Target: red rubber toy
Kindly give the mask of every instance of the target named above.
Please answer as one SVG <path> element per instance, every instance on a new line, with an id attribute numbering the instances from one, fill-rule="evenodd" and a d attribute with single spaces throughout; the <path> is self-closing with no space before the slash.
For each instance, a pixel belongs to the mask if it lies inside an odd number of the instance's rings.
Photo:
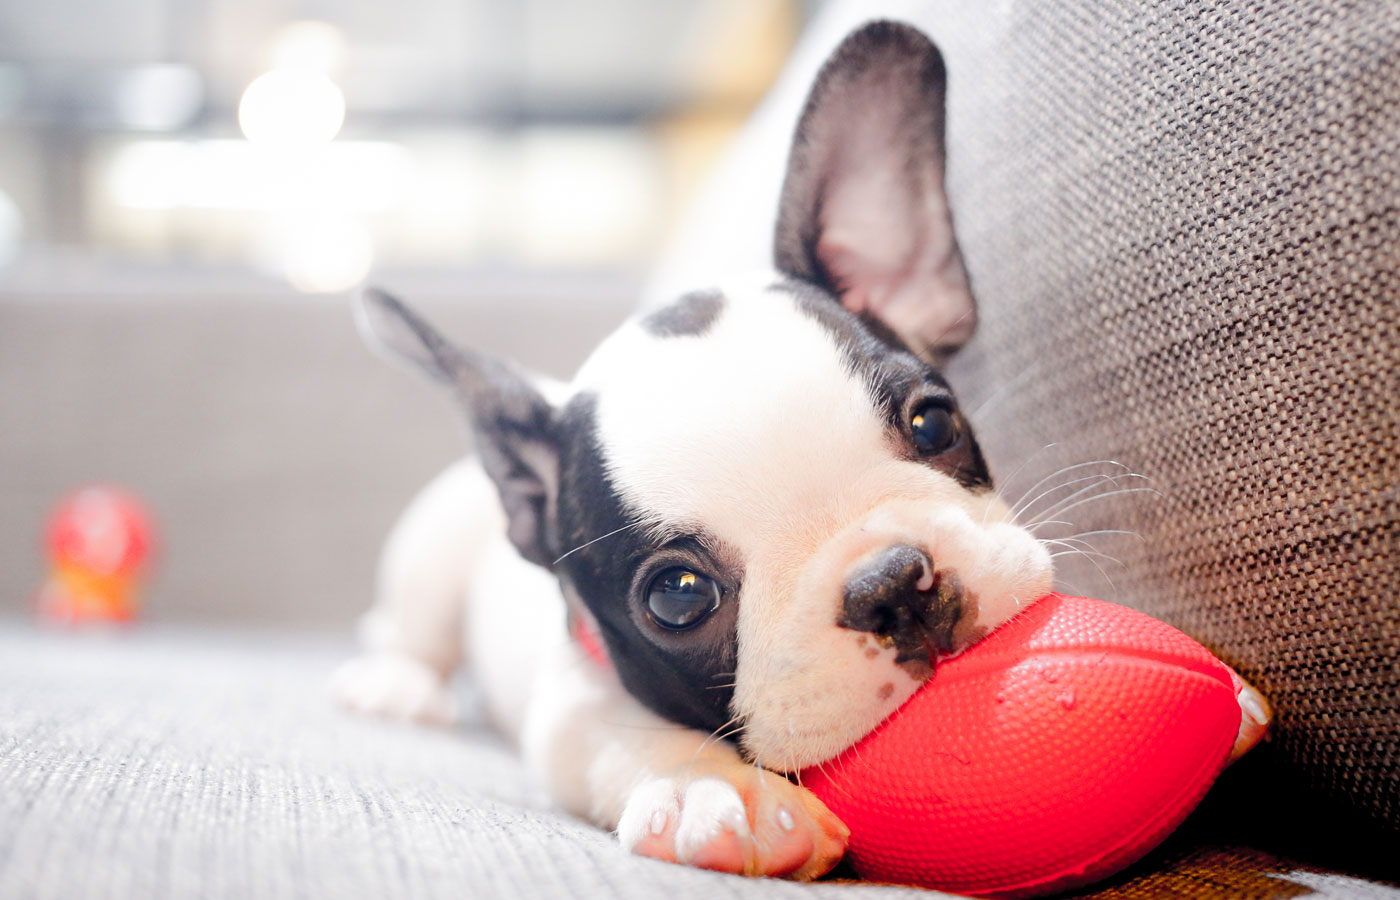
<path id="1" fill-rule="evenodd" d="M 41 621 L 71 625 L 86 623 L 125 623 L 134 620 L 138 610 L 141 581 L 152 554 L 154 535 L 152 520 L 143 503 L 135 495 L 116 487 L 96 485 L 79 489 L 64 499 L 54 512 L 46 530 L 45 540 L 52 564 L 50 575 L 37 596 L 36 607 Z"/>
<path id="2" fill-rule="evenodd" d="M 1126 867 L 1164 839 L 1197 804 L 1224 767 L 1242 716 L 1230 670 L 1201 645 L 1172 627 L 1123 606 L 1052 593 L 964 653 L 939 665 L 932 679 L 893 716 L 839 758 L 802 772 L 802 780 L 850 829 L 849 857 L 862 877 L 987 897 L 1029 897 L 1089 884 Z"/>

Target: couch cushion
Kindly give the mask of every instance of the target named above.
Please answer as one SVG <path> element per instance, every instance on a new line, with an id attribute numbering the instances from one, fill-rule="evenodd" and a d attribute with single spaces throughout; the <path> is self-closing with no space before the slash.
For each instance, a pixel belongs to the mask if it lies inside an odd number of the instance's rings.
<path id="1" fill-rule="evenodd" d="M 650 861 L 624 853 L 610 835 L 551 809 L 508 746 L 474 719 L 448 732 L 360 720 L 334 710 L 323 689 L 328 672 L 353 649 L 349 642 L 319 637 L 138 629 L 125 633 L 72 635 L 0 622 L 0 896 L 22 898 L 239 898 L 324 897 L 629 898 L 880 898 L 937 896 L 924 891 L 829 883 L 812 886 L 749 880 Z M 1322 896 L 1348 897 L 1359 884 L 1372 896 L 1400 897 L 1399 891 L 1232 847 L 1202 848 L 1183 836 L 1106 890 L 1105 898 L 1159 895 L 1180 888 L 1201 897 L 1200 884 L 1251 885 L 1253 893 L 1217 893 L 1212 896 L 1288 897 L 1310 889 Z"/>
<path id="2" fill-rule="evenodd" d="M 504 741 L 474 721 L 449 732 L 363 721 L 334 709 L 324 689 L 327 675 L 353 649 L 349 641 L 254 634 L 149 630 L 91 635 L 35 633 L 23 626 L 0 628 L 0 898 L 82 898 L 398 898 L 731 897 L 799 896 L 792 886 L 750 881 L 646 860 L 623 852 L 610 835 L 551 809 Z M 828 885 L 800 896 L 857 897 L 927 896 L 911 891 Z"/>
<path id="3" fill-rule="evenodd" d="M 1395 473 L 1400 454 L 1400 100 L 1400 20 L 1386 4 L 1283 3 L 1260 14 L 1236 3 L 1083 5 L 1066 2 L 1016 6 L 993 47 L 968 46 L 950 65 L 960 85 L 957 202 L 987 328 L 957 372 L 986 432 L 1000 473 L 1033 459 L 1013 492 L 1060 467 L 1098 459 L 1117 462 L 1063 473 L 1058 482 L 1098 472 L 1156 490 L 1062 508 L 1041 537 L 1124 528 L 1136 536 L 1090 536 L 1090 542 L 1120 562 L 1064 555 L 1062 578 L 1176 624 L 1217 652 L 1272 699 L 1278 710 L 1277 778 L 1347 804 L 1358 816 L 1400 834 L 1400 522 Z"/>

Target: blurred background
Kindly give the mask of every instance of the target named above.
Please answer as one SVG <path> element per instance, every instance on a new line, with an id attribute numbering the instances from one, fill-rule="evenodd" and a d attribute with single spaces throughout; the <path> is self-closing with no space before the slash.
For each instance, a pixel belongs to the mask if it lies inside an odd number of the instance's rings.
<path id="1" fill-rule="evenodd" d="M 65 493 L 91 481 L 125 484 L 150 506 L 160 535 L 145 611 L 151 619 L 345 626 L 369 602 L 374 556 L 393 517 L 415 489 L 466 447 L 463 430 L 435 392 L 373 358 L 357 342 L 346 306 L 348 291 L 369 278 L 420 306 L 456 336 L 564 377 L 634 304 L 645 272 L 697 184 L 780 70 L 797 35 L 819 5 L 813 0 L 405 0 L 391 5 L 360 0 L 0 0 L 0 614 L 25 615 L 48 568 L 40 541 L 45 518 Z"/>

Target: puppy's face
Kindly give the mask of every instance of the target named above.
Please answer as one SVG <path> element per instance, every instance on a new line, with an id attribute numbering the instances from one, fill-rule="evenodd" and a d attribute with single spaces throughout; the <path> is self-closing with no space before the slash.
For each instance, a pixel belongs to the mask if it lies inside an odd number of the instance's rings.
<path id="1" fill-rule="evenodd" d="M 561 468 L 560 535 L 570 552 L 559 566 L 599 625 L 619 673 L 635 695 L 671 718 L 712 730 L 732 724 L 748 751 L 769 768 L 792 769 L 828 758 L 858 739 L 903 702 L 930 673 L 938 657 L 958 651 L 1046 588 L 1032 553 L 1025 581 L 998 596 L 974 596 L 968 588 L 980 549 L 956 546 L 964 540 L 998 542 L 980 527 L 1006 518 L 972 434 L 947 384 L 934 368 L 896 343 L 884 341 L 827 295 L 803 283 L 779 278 L 696 295 L 623 328 L 602 346 L 580 374 L 566 415 L 576 436 Z"/>
<path id="2" fill-rule="evenodd" d="M 942 657 L 957 652 L 1051 587 L 1049 557 L 1029 535 L 1009 524 L 967 421 L 934 364 L 970 334 L 975 315 L 942 190 L 942 67 L 936 51 L 917 31 L 884 23 L 858 31 L 827 62 L 798 128 L 775 238 L 776 274 L 706 289 L 626 325 L 600 346 L 575 379 L 568 401 L 551 406 L 500 363 L 458 350 L 390 298 L 372 294 L 363 310 L 370 332 L 454 386 L 475 427 L 479 453 L 501 490 L 514 540 L 525 556 L 557 571 L 576 613 L 596 624 L 621 680 L 638 699 L 675 722 L 734 735 L 764 767 L 790 771 L 830 758 L 863 736 L 912 694 Z"/>

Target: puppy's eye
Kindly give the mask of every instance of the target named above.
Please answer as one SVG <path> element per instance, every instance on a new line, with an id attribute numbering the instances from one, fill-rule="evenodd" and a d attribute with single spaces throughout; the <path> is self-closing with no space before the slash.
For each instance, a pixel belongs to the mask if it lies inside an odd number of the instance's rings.
<path id="1" fill-rule="evenodd" d="M 652 617 L 660 624 L 670 629 L 681 630 L 694 626 L 708 616 L 720 604 L 721 590 L 714 580 L 704 575 L 685 568 L 676 567 L 665 570 L 652 579 L 647 589 L 647 604 Z"/>
<path id="2" fill-rule="evenodd" d="M 958 427 L 953 415 L 949 409 L 937 402 L 926 402 L 916 408 L 910 420 L 910 427 L 913 441 L 917 449 L 924 453 L 937 453 L 949 449 L 958 439 Z"/>

